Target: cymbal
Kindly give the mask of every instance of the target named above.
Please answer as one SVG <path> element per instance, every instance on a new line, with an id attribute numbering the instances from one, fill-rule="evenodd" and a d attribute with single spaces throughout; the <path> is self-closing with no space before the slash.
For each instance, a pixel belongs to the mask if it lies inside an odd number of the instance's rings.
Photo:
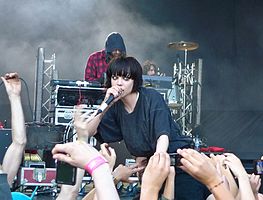
<path id="1" fill-rule="evenodd" d="M 181 42 L 172 42 L 168 44 L 169 49 L 170 48 L 173 48 L 177 50 L 187 50 L 189 51 L 197 49 L 200 46 L 197 43 L 191 42 L 179 41 Z"/>

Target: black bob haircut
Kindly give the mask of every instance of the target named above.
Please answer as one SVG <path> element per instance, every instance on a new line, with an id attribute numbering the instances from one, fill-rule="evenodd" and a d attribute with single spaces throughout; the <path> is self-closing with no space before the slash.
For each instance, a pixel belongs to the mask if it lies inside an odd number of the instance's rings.
<path id="1" fill-rule="evenodd" d="M 122 58 L 117 58 L 112 60 L 110 63 L 106 73 L 107 77 L 105 85 L 106 88 L 110 88 L 111 86 L 111 80 L 112 76 L 118 76 L 130 78 L 135 81 L 132 89 L 132 92 L 136 92 L 141 87 L 143 82 L 142 75 L 142 68 L 139 62 L 133 57 L 120 57 Z"/>

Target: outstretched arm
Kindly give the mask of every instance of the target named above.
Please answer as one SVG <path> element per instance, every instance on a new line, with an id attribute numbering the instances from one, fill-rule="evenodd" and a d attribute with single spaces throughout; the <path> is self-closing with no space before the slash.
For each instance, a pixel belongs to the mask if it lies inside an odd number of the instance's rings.
<path id="1" fill-rule="evenodd" d="M 166 179 L 169 173 L 170 169 L 170 158 L 168 154 L 166 153 L 155 153 L 150 159 L 146 168 L 145 169 L 142 179 L 141 192 L 140 200 L 148 199 L 157 200 L 159 191 L 162 185 Z"/>
<path id="2" fill-rule="evenodd" d="M 166 180 L 165 183 L 164 191 L 163 193 L 163 197 L 164 197 L 169 200 L 174 199 L 174 188 L 175 172 L 175 168 L 174 166 L 170 166 L 170 170 Z"/>
<path id="3" fill-rule="evenodd" d="M 201 182 L 207 186 L 207 187 L 214 196 L 216 200 L 223 200 L 227 199 L 229 200 L 233 200 L 235 199 L 233 195 L 231 193 L 225 186 L 223 181 L 221 177 L 218 173 L 217 170 L 210 159 L 210 158 L 205 155 L 198 152 L 192 149 L 178 149 L 176 152 L 182 156 L 181 162 L 182 164 L 183 165 L 179 167 L 182 169 L 193 177 Z"/>
<path id="4" fill-rule="evenodd" d="M 6 90 L 10 101 L 11 109 L 11 114 L 12 120 L 11 118 L 12 134 L 12 142 L 7 151 L 4 158 L 3 163 L 3 171 L 8 174 L 8 182 L 11 186 L 13 180 L 16 175 L 20 165 L 22 158 L 27 139 L 26 138 L 26 133 L 24 115 L 21 102 L 21 98 L 20 94 L 21 90 L 21 82 L 17 73 L 9 73 L 2 77 L 1 78 L 5 85 Z"/>
<path id="5" fill-rule="evenodd" d="M 239 186 L 239 192 L 241 200 L 250 199 L 255 199 L 252 189 L 250 185 L 248 174 L 246 172 L 239 158 L 233 154 L 231 153 L 226 153 L 224 154 L 226 157 L 225 162 L 226 166 L 227 164 L 231 170 L 238 180 Z"/>
<path id="6" fill-rule="evenodd" d="M 99 152 L 93 147 L 86 143 L 81 141 L 76 141 L 78 142 L 74 142 L 63 144 L 58 144 L 54 147 L 52 151 L 54 159 L 57 159 L 68 163 L 72 165 L 83 169 L 90 164 L 90 169 L 93 169 L 89 172 L 93 177 L 96 189 L 96 194 L 99 199 L 111 199 L 115 200 L 120 199 L 114 185 L 108 162 L 101 162 L 106 158 L 103 158 Z"/>

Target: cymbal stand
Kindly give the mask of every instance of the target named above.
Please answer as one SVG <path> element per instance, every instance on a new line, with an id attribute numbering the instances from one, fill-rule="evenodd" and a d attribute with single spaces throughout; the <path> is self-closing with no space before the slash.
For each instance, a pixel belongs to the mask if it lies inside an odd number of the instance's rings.
<path id="1" fill-rule="evenodd" d="M 197 68 L 195 63 L 188 64 L 188 52 L 196 49 L 200 46 L 194 42 L 178 41 L 180 42 L 172 42 L 168 44 L 168 48 L 169 48 L 184 52 L 184 58 L 183 62 L 179 60 L 174 66 L 174 72 L 173 77 L 176 80 L 172 82 L 174 88 L 179 88 L 180 93 L 179 97 L 180 99 L 177 105 L 180 105 L 180 107 L 177 107 L 175 111 L 180 112 L 180 117 L 177 118 L 176 121 L 180 122 L 182 127 L 182 134 L 188 135 L 192 133 L 193 127 L 200 124 L 200 120 L 201 90 L 200 73 L 195 73 L 199 68 L 201 63 L 202 66 L 202 62 L 198 62 Z M 170 104 L 169 101 L 170 108 L 172 107 L 172 111 L 175 110 Z"/>
<path id="2" fill-rule="evenodd" d="M 195 76 L 194 76 L 196 69 L 195 63 L 193 63 L 189 64 L 187 60 L 187 50 L 185 50 L 184 53 L 184 63 L 180 62 L 175 64 L 174 67 L 174 77 L 176 81 L 173 81 L 173 89 L 177 83 L 179 87 L 179 93 L 181 105 L 180 109 L 180 116 L 177 120 L 180 124 L 182 128 L 182 134 L 187 135 L 191 135 L 194 114 L 193 110 L 194 92 L 195 94 L 194 88 Z"/>
<path id="3" fill-rule="evenodd" d="M 182 104 L 181 111 L 181 115 L 184 116 L 181 120 L 183 134 L 187 135 L 191 134 L 192 129 L 191 127 L 193 116 L 193 103 L 192 105 L 193 99 L 193 86 L 194 78 L 193 74 L 194 70 L 194 63 L 190 64 L 192 65 L 188 64 L 186 65 L 183 71 L 185 72 L 182 75 L 181 88 Z"/>
<path id="4" fill-rule="evenodd" d="M 186 48 L 184 51 L 184 66 L 187 66 L 187 60 L 188 50 Z"/>

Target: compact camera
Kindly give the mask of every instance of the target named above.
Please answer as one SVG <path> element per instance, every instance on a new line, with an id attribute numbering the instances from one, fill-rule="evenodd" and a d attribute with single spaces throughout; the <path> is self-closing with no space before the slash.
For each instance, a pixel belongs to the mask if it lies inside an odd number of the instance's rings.
<path id="1" fill-rule="evenodd" d="M 135 159 L 125 159 L 125 166 L 127 166 L 128 167 L 133 165 L 137 163 L 136 162 Z M 136 173 L 134 173 L 130 176 L 133 177 L 137 177 Z"/>
<path id="2" fill-rule="evenodd" d="M 59 161 L 57 161 L 56 172 L 56 183 L 58 184 L 75 185 L 76 181 L 77 168 L 65 162 Z"/>
<path id="3" fill-rule="evenodd" d="M 179 166 L 183 165 L 181 164 L 181 160 L 182 156 L 180 154 L 176 153 L 169 153 L 170 159 L 170 166 Z"/>
<path id="4" fill-rule="evenodd" d="M 258 175 L 259 175 L 263 174 L 263 160 L 255 160 L 254 163 L 254 173 Z"/>

